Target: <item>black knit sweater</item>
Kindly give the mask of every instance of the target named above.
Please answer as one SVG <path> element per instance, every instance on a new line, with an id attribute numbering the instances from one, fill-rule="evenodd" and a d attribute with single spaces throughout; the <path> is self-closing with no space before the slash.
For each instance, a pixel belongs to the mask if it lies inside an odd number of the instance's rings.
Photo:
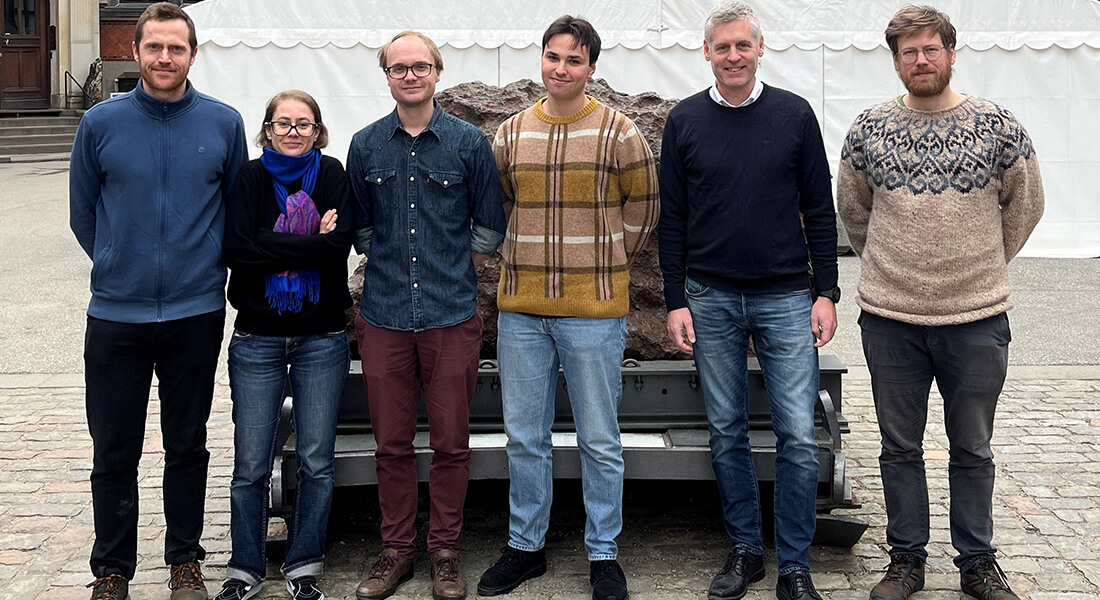
<path id="1" fill-rule="evenodd" d="M 312 199 L 320 215 L 331 209 L 337 210 L 337 227 L 332 233 L 303 236 L 274 232 L 273 228 L 280 214 L 271 177 L 258 159 L 249 162 L 241 168 L 226 199 L 226 217 L 223 259 L 231 271 L 228 287 L 228 300 L 239 311 L 234 325 L 238 330 L 256 335 L 290 337 L 340 331 L 345 328 L 344 309 L 352 305 L 347 282 L 347 260 L 353 238 L 354 205 L 344 169 L 337 159 L 323 156 Z M 285 312 L 281 314 L 269 304 L 265 294 L 265 275 L 289 270 L 319 270 L 321 283 L 319 301 L 315 304 L 304 298 L 300 312 Z M 287 187 L 292 194 L 300 189 L 300 182 Z"/>

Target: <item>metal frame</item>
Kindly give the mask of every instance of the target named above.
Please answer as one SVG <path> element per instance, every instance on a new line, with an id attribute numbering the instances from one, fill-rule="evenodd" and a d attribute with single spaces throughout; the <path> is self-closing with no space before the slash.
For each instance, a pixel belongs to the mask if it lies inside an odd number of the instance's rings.
<path id="1" fill-rule="evenodd" d="M 706 415 L 694 365 L 691 361 L 661 361 L 641 362 L 629 360 L 623 364 L 623 394 L 619 418 L 623 439 L 626 479 L 689 480 L 713 480 Z M 848 371 L 836 356 L 826 355 L 820 357 L 821 385 L 815 418 L 819 446 L 818 511 L 825 514 L 836 508 L 856 508 L 847 476 L 840 436 L 850 430 L 842 412 L 842 376 Z M 376 485 L 373 437 L 370 430 L 369 413 L 359 362 L 353 362 L 343 394 L 336 445 L 335 478 L 337 486 Z M 493 360 L 481 363 L 471 414 L 471 480 L 508 478 L 502 417 L 499 373 Z M 775 438 L 771 425 L 767 389 L 757 360 L 749 358 L 750 439 L 758 480 L 775 481 Z M 291 402 L 289 396 L 282 409 L 276 461 L 271 484 L 271 514 L 286 514 L 296 484 Z M 572 423 L 567 386 L 562 375 L 558 382 L 553 454 L 555 478 L 574 479 L 580 476 L 578 449 L 572 434 Z M 417 435 L 415 441 L 419 480 L 427 481 L 431 457 L 424 406 L 421 402 Z"/>

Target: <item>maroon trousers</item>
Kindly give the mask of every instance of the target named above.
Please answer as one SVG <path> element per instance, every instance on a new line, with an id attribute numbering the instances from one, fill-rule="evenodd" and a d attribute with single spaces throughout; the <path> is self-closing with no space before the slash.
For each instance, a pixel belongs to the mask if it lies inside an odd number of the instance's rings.
<path id="1" fill-rule="evenodd" d="M 430 517 L 427 547 L 429 552 L 445 549 L 457 550 L 469 473 L 469 411 L 476 383 L 482 332 L 482 318 L 477 315 L 457 325 L 418 332 L 390 330 L 373 326 L 360 316 L 356 317 L 356 330 L 375 441 L 379 502 L 382 515 L 381 534 L 384 548 L 391 548 L 403 555 L 411 555 L 414 550 L 418 481 L 413 442 L 416 431 L 417 407 L 423 389 L 426 402 L 431 447 L 433 454 L 429 475 Z"/>

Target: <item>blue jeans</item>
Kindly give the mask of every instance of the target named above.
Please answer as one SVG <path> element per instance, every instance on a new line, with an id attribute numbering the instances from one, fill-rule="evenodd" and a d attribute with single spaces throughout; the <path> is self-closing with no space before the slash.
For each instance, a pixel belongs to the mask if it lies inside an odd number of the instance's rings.
<path id="1" fill-rule="evenodd" d="M 510 483 L 509 547 L 531 552 L 543 548 L 549 523 L 553 484 L 551 428 L 559 366 L 564 370 L 576 431 L 581 463 L 582 490 L 586 509 L 585 547 L 590 561 L 617 559 L 616 538 L 622 529 L 622 498 L 624 466 L 617 415 L 622 390 L 621 361 L 625 345 L 626 319 L 544 318 L 501 311 L 498 318 L 498 350 Z"/>
<path id="2" fill-rule="evenodd" d="M 712 464 L 722 500 L 726 528 L 735 546 L 760 555 L 763 551 L 758 489 L 748 434 L 747 349 L 751 333 L 769 395 L 772 423 L 777 439 L 776 474 L 774 502 L 776 547 L 780 575 L 809 568 L 809 547 L 816 527 L 816 499 L 818 475 L 818 446 L 815 439 L 814 414 L 819 382 L 818 357 L 810 327 L 812 301 L 808 291 L 768 294 L 737 294 L 710 288 L 688 279 L 685 287 L 696 338 L 694 354 L 702 386 L 709 423 Z"/>
<path id="3" fill-rule="evenodd" d="M 257 336 L 235 330 L 229 348 L 229 373 L 233 405 L 235 459 L 231 491 L 231 528 L 232 550 L 227 576 L 253 584 L 263 580 L 266 574 L 265 544 L 268 520 L 268 495 L 277 439 L 279 417 L 288 371 L 293 398 L 293 415 L 298 486 L 289 519 L 285 558 L 282 570 L 287 579 L 321 574 L 330 505 L 334 480 L 334 450 L 338 410 L 349 365 L 348 342 L 344 331 L 296 337 Z"/>

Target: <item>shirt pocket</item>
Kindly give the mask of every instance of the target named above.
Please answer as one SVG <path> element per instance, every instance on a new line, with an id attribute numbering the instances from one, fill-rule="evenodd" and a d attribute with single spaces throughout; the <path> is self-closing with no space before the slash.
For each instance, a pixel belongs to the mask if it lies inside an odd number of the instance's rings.
<path id="1" fill-rule="evenodd" d="M 468 197 L 467 184 L 463 175 L 452 171 L 429 171 L 429 194 L 432 199 L 438 199 L 438 206 L 444 214 L 460 217 L 469 214 L 467 202 Z"/>
<path id="2" fill-rule="evenodd" d="M 389 213 L 399 204 L 396 197 L 397 191 L 396 180 L 396 169 L 389 168 L 387 169 L 375 169 L 367 172 L 364 178 L 368 189 L 375 204 L 375 209 Z"/>

